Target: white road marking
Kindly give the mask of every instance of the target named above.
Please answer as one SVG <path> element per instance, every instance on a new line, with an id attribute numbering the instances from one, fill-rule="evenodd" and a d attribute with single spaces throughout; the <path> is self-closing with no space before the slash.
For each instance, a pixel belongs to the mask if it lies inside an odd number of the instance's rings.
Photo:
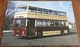
<path id="1" fill-rule="evenodd" d="M 12 30 L 3 30 L 3 34 L 5 32 L 12 32 Z"/>

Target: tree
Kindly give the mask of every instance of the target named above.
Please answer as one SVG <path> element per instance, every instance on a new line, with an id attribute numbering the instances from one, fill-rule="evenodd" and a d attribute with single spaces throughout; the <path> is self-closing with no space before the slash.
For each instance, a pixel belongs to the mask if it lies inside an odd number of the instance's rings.
<path id="1" fill-rule="evenodd" d="M 6 16 L 4 24 L 4 29 L 9 29 L 9 27 L 13 22 L 13 18 L 15 10 L 15 3 L 10 1 L 9 0 L 6 11 Z"/>

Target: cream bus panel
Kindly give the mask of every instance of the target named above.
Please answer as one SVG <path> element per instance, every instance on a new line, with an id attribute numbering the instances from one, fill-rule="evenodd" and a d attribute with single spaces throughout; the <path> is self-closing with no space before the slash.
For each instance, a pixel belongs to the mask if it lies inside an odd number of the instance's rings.
<path id="1" fill-rule="evenodd" d="M 66 26 L 68 26 L 68 20 L 66 23 Z"/>
<path id="2" fill-rule="evenodd" d="M 61 33 L 61 31 L 59 30 L 55 30 L 57 31 L 43 31 L 43 36 L 54 35 L 60 35 Z"/>
<path id="3" fill-rule="evenodd" d="M 57 31 L 43 31 L 43 36 L 55 35 L 60 35 L 61 33 L 61 31 L 59 30 L 55 30 Z M 35 36 L 37 36 L 37 32 L 36 31 Z"/>
<path id="4" fill-rule="evenodd" d="M 32 12 L 28 12 L 27 17 L 28 18 L 36 18 L 36 13 Z"/>
<path id="5" fill-rule="evenodd" d="M 36 18 L 40 19 L 38 18 L 43 19 L 52 19 L 55 20 L 53 19 L 60 20 L 67 20 L 67 16 L 63 16 L 55 15 L 43 14 L 31 12 L 28 12 L 27 18 Z"/>
<path id="6" fill-rule="evenodd" d="M 26 13 L 27 15 L 27 12 L 16 12 L 15 15 L 18 14 L 25 14 Z"/>
<path id="7" fill-rule="evenodd" d="M 27 18 L 27 13 L 25 12 L 17 12 L 19 13 L 15 13 L 14 18 Z"/>

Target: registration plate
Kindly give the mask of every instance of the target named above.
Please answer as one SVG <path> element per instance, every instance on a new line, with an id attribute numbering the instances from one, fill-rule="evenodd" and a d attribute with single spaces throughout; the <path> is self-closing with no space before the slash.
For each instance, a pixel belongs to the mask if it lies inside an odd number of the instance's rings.
<path id="1" fill-rule="evenodd" d="M 18 34 L 15 36 L 20 36 Z"/>

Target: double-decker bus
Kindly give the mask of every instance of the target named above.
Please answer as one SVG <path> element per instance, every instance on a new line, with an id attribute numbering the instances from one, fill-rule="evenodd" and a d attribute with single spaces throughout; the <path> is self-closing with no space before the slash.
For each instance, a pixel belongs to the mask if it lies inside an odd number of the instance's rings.
<path id="1" fill-rule="evenodd" d="M 45 8 L 37 7 L 39 6 L 25 5 L 19 5 L 19 7 L 18 5 L 15 13 L 14 16 L 13 26 L 14 24 L 12 31 L 12 35 L 16 36 L 20 36 L 23 37 L 21 36 L 28 37 L 34 37 L 35 36 L 40 37 L 44 36 L 57 35 L 62 35 L 70 33 L 69 32 L 68 21 L 67 17 L 66 12 L 54 10 Z"/>

